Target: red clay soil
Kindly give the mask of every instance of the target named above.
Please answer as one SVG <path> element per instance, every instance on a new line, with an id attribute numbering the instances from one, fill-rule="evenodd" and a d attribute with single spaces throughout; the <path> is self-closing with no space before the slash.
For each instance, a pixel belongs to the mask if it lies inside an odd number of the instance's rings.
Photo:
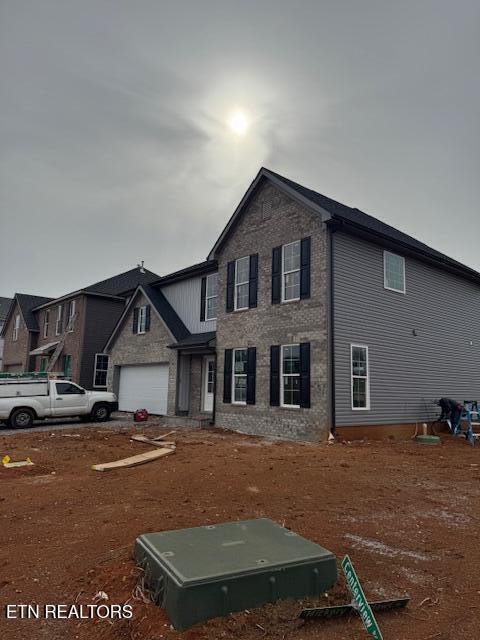
<path id="1" fill-rule="evenodd" d="M 182 633 L 173 630 L 162 609 L 134 595 L 139 573 L 131 557 L 134 540 L 141 533 L 267 516 L 334 552 L 339 559 L 348 552 L 371 600 L 410 594 L 412 600 L 405 611 L 377 614 L 385 640 L 477 640 L 480 636 L 480 447 L 473 448 L 464 441 L 444 438 L 441 446 L 420 445 L 413 442 L 326 444 L 280 443 L 218 431 L 176 431 L 176 454 L 137 467 L 101 473 L 91 470 L 91 464 L 110 461 L 149 449 L 148 445 L 130 441 L 127 434 L 94 426 L 70 431 L 31 433 L 0 437 L 0 455 L 8 453 L 16 460 L 30 455 L 36 466 L 13 469 L 0 468 L 0 637 L 12 640 L 61 639 L 98 640 L 309 639 L 353 640 L 367 637 L 358 617 L 302 622 L 297 618 L 302 602 L 283 602 L 213 620 Z M 96 592 L 106 591 L 110 603 L 133 604 L 132 620 L 6 620 L 4 606 L 15 603 L 93 603 Z M 350 601 L 342 577 L 332 591 L 321 600 L 326 603 Z M 161 427 L 148 427 L 148 434 L 162 433 Z"/>

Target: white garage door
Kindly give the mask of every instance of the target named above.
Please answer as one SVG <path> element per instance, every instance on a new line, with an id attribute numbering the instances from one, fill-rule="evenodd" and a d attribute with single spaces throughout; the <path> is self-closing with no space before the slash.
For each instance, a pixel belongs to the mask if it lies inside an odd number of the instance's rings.
<path id="1" fill-rule="evenodd" d="M 133 411 L 144 408 L 151 413 L 156 414 L 165 415 L 167 411 L 168 377 L 168 364 L 161 364 L 159 365 L 142 365 L 122 366 L 120 369 L 119 394 L 119 409 L 122 411 Z"/>

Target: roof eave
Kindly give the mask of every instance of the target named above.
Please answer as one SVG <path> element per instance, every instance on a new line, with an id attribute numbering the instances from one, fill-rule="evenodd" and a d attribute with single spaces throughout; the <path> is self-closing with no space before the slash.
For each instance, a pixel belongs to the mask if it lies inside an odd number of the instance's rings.
<path id="1" fill-rule="evenodd" d="M 341 230 L 356 236 L 375 243 L 389 249 L 399 250 L 405 255 L 409 255 L 441 269 L 446 270 L 476 283 L 480 285 L 480 273 L 458 262 L 444 259 L 433 255 L 426 250 L 424 251 L 419 248 L 415 248 L 399 240 L 365 227 L 361 224 L 357 224 L 334 213 L 331 220 L 327 222 L 328 226 L 334 231 Z"/>

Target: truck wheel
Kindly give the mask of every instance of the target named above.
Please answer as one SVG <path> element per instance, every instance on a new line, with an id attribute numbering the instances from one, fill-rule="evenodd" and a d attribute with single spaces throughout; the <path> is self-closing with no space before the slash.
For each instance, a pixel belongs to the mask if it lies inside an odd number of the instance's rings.
<path id="1" fill-rule="evenodd" d="M 30 409 L 26 408 L 24 409 L 18 409 L 14 411 L 10 417 L 9 422 L 12 428 L 28 428 L 32 426 L 34 419 L 34 414 Z"/>
<path id="2" fill-rule="evenodd" d="M 94 406 L 91 413 L 91 419 L 96 422 L 108 421 L 110 417 L 110 409 L 108 405 L 99 403 Z"/>

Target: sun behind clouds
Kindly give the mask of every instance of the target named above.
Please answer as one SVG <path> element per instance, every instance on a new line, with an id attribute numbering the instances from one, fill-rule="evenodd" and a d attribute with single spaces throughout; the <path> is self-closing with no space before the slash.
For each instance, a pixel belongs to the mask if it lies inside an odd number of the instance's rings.
<path id="1" fill-rule="evenodd" d="M 235 110 L 230 116 L 227 121 L 227 125 L 234 134 L 238 136 L 244 136 L 247 132 L 249 127 L 249 123 L 248 119 L 246 115 L 243 111 L 239 110 Z"/>

